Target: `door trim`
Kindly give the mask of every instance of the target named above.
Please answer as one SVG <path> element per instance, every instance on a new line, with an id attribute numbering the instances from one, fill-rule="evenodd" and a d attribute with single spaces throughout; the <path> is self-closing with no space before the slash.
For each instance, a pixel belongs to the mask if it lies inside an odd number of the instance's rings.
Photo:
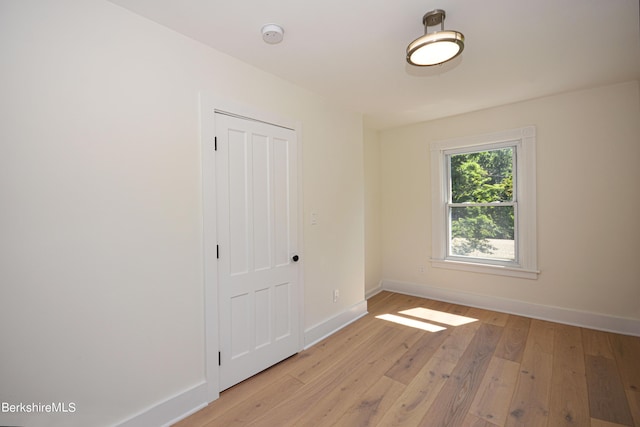
<path id="1" fill-rule="evenodd" d="M 300 259 L 298 271 L 298 280 L 299 334 L 298 351 L 302 350 L 304 346 L 304 257 L 303 231 L 304 227 L 303 204 L 303 161 L 302 126 L 300 122 L 280 117 L 274 114 L 201 93 L 199 93 L 199 108 L 203 215 L 203 238 L 204 310 L 205 378 L 207 385 L 207 400 L 211 402 L 219 398 L 220 390 L 218 358 L 219 345 L 218 292 L 218 269 L 216 257 L 217 233 L 216 229 L 217 219 L 215 137 L 216 133 L 214 112 L 216 112 L 284 127 L 295 131 L 297 140 L 298 198 L 298 244 Z"/>
<path id="2" fill-rule="evenodd" d="M 293 127 L 283 125 L 262 120 L 253 117 L 249 117 L 223 110 L 215 108 L 214 113 L 220 114 L 240 119 L 252 121 L 265 124 L 282 128 L 295 131 L 295 128 Z"/>

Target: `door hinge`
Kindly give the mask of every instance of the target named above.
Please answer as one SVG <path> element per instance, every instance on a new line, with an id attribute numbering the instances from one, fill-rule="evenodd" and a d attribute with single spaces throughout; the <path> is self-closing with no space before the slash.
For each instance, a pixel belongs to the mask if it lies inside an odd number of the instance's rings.
<path id="1" fill-rule="evenodd" d="M 216 245 L 216 258 L 219 259 L 219 245 Z"/>
<path id="2" fill-rule="evenodd" d="M 218 136 L 214 137 L 214 151 L 217 151 L 217 137 Z"/>
<path id="3" fill-rule="evenodd" d="M 218 358 L 219 366 L 221 366 L 221 352 L 219 352 L 218 355 L 219 357 Z"/>

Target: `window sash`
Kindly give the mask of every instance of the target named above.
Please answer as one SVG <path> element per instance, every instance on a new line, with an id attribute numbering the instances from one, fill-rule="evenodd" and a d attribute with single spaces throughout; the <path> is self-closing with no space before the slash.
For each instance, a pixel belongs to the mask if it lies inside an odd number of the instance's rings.
<path id="1" fill-rule="evenodd" d="M 447 202 L 447 207 L 491 207 L 510 206 L 514 206 L 518 203 L 514 201 L 512 202 L 497 202 L 479 203 L 473 202 L 455 203 Z"/>
<path id="2" fill-rule="evenodd" d="M 517 202 L 519 193 L 518 188 L 518 153 L 521 149 L 521 141 L 516 140 L 492 144 L 487 144 L 476 146 L 444 150 L 444 156 L 445 162 L 444 169 L 446 173 L 447 190 L 447 203 L 452 203 L 453 192 L 452 187 L 451 160 L 452 156 L 456 155 L 465 154 L 477 153 L 489 151 L 497 151 L 506 148 L 512 148 L 512 202 Z M 507 201 L 501 201 L 499 202 L 489 202 L 492 203 L 507 203 Z"/>
<path id="3" fill-rule="evenodd" d="M 478 262 L 495 265 L 511 267 L 521 267 L 520 261 L 518 215 L 518 202 L 503 202 L 501 203 L 447 203 L 446 206 L 446 232 L 447 238 L 445 243 L 446 245 L 445 259 L 450 260 L 466 262 Z M 452 247 L 453 238 L 452 235 L 452 223 L 451 216 L 452 208 L 461 207 L 477 207 L 513 207 L 514 211 L 514 240 L 514 260 L 497 259 L 486 257 L 457 255 L 453 254 Z"/>
<path id="4" fill-rule="evenodd" d="M 447 189 L 447 200 L 445 204 L 446 232 L 447 237 L 446 242 L 445 259 L 469 262 L 479 262 L 496 265 L 519 267 L 519 250 L 517 200 L 517 185 L 518 179 L 517 166 L 518 151 L 520 146 L 519 141 L 506 141 L 501 143 L 483 145 L 446 150 L 444 152 Z M 504 260 L 487 257 L 457 255 L 453 253 L 452 220 L 451 218 L 452 208 L 466 208 L 469 207 L 513 207 L 514 211 L 514 260 Z M 467 154 L 501 150 L 507 148 L 512 148 L 512 174 L 513 188 L 511 201 L 487 202 L 475 202 L 453 203 L 452 162 L 452 157 L 456 155 L 462 155 Z"/>

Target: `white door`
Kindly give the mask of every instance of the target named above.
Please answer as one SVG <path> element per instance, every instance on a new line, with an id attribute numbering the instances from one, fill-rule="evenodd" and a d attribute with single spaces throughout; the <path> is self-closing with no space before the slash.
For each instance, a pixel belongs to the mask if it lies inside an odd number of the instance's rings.
<path id="1" fill-rule="evenodd" d="M 298 306 L 299 300 L 297 240 L 297 139 L 293 130 L 256 121 L 216 113 L 216 126 L 217 148 L 216 154 L 218 262 L 220 345 L 220 391 L 225 389 L 296 353 L 299 349 L 299 323 Z"/>

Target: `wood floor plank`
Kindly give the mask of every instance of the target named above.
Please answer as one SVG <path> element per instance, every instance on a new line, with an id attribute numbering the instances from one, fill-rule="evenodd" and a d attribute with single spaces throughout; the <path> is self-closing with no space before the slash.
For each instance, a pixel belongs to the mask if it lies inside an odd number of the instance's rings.
<path id="1" fill-rule="evenodd" d="M 548 354 L 552 354 L 554 350 L 555 334 L 556 328 L 559 324 L 542 320 L 532 319 L 529 331 L 529 334 L 527 342 L 527 346 L 532 345 L 534 350 L 543 352 Z"/>
<path id="2" fill-rule="evenodd" d="M 390 295 L 384 295 L 386 292 L 382 292 L 384 299 L 383 299 L 370 305 L 368 303 L 368 313 L 374 317 L 383 314 L 396 314 L 400 311 L 421 306 L 430 306 L 433 304 L 445 304 L 438 301 L 431 300 L 403 294 L 393 293 L 387 293 Z"/>
<path id="3" fill-rule="evenodd" d="M 436 426 L 460 425 L 466 416 L 478 390 L 502 334 L 503 328 L 498 326 L 487 324 L 481 324 L 465 352 L 459 360 L 450 377 L 423 418 L 421 425 Z"/>
<path id="4" fill-rule="evenodd" d="M 413 296 L 393 293 L 382 305 L 368 309 L 369 313 L 375 316 L 387 313 L 396 313 L 399 311 L 417 307 L 423 304 L 430 304 L 432 300 L 429 300 Z"/>
<path id="5" fill-rule="evenodd" d="M 332 425 L 350 408 L 353 396 L 360 396 L 367 392 L 384 374 L 395 361 L 403 355 L 414 341 L 419 332 L 406 327 L 402 332 L 396 334 L 386 342 L 378 346 L 375 351 L 370 352 L 358 362 L 353 364 L 348 374 L 344 375 L 340 381 L 330 390 L 315 402 L 312 408 L 296 421 L 293 426 L 306 427 Z"/>
<path id="6" fill-rule="evenodd" d="M 550 409 L 548 427 L 577 427 L 584 426 L 589 424 L 589 405 L 587 385 L 585 374 L 570 369 L 554 367 L 550 395 Z"/>
<path id="7" fill-rule="evenodd" d="M 626 426 L 619 424 L 614 423 L 601 420 L 592 417 L 590 426 L 593 427 L 626 427 Z"/>
<path id="8" fill-rule="evenodd" d="M 495 355 L 502 358 L 516 362 L 521 362 L 529 330 L 531 319 L 513 315 L 508 316 L 502 338 L 496 350 Z"/>
<path id="9" fill-rule="evenodd" d="M 438 353 L 437 357 L 445 358 L 452 363 L 458 363 L 458 362 L 465 352 L 471 340 L 475 334 L 482 325 L 481 323 L 473 323 L 455 328 L 450 335 L 446 338 L 441 347 L 443 351 Z"/>
<path id="10" fill-rule="evenodd" d="M 396 426 L 415 426 L 419 424 L 430 407 L 437 397 L 439 392 L 450 377 L 458 361 L 475 335 L 480 326 L 479 324 L 470 324 L 452 330 L 440 347 L 417 374 L 413 380 L 409 383 L 402 394 L 376 425 L 381 427 Z"/>
<path id="11" fill-rule="evenodd" d="M 408 385 L 400 396 L 384 415 L 376 425 L 381 427 L 402 426 L 414 426 L 418 425 L 436 398 L 438 394 L 450 376 L 456 364 L 444 358 L 434 357 L 428 361 L 424 368 L 417 374 L 415 379 Z"/>
<path id="12" fill-rule="evenodd" d="M 518 375 L 520 368 L 520 364 L 515 362 L 494 356 L 491 361 L 470 409 L 470 413 L 497 426 L 503 426 L 508 416 L 510 404 L 518 379 Z"/>
<path id="13" fill-rule="evenodd" d="M 372 317 L 368 317 L 360 322 L 356 322 L 344 328 L 332 335 L 330 340 L 324 340 L 301 353 L 299 361 L 291 371 L 291 375 L 306 383 L 310 382 L 339 365 L 345 363 L 344 359 L 351 357 L 358 352 L 361 347 L 371 345 L 371 340 L 375 339 L 376 335 L 384 328 L 388 328 L 389 325 Z"/>
<path id="14" fill-rule="evenodd" d="M 496 425 L 476 416 L 472 414 L 467 414 L 467 415 L 460 426 L 461 427 L 495 427 Z"/>
<path id="15" fill-rule="evenodd" d="M 304 385 L 300 381 L 290 376 L 286 375 L 276 380 L 269 386 L 264 388 L 259 392 L 253 394 L 251 399 L 246 399 L 229 410 L 224 412 L 204 425 L 204 427 L 214 427 L 218 426 L 233 427 L 240 427 L 244 426 L 263 415 L 265 411 L 268 411 L 277 406 L 281 403 L 281 396 L 286 393 L 295 393 Z"/>
<path id="16" fill-rule="evenodd" d="M 443 304 L 441 308 L 434 308 L 436 309 L 445 312 L 458 315 L 465 316 L 471 308 L 469 307 L 452 303 L 447 303 L 432 301 L 433 304 L 438 303 Z"/>
<path id="17" fill-rule="evenodd" d="M 549 394 L 552 366 L 552 360 L 551 355 L 541 353 L 531 360 L 523 361 L 523 366 L 520 373 L 515 393 L 510 408 L 509 416 L 504 426 L 511 427 L 545 426 L 548 424 L 549 404 Z"/>
<path id="18" fill-rule="evenodd" d="M 590 424 L 587 384 L 585 373 L 584 354 L 582 343 L 582 332 L 578 327 L 563 325 L 555 325 L 555 337 L 553 359 L 553 374 L 551 383 L 550 400 L 549 427 L 575 427 L 586 426 Z"/>
<path id="19" fill-rule="evenodd" d="M 584 354 L 584 350 L 582 336 L 582 329 L 578 327 L 568 325 L 554 324 L 554 344 L 553 350 L 554 358 L 554 368 L 559 367 L 559 368 L 570 369 L 583 374 L 585 373 Z"/>
<path id="20" fill-rule="evenodd" d="M 221 393 L 219 399 L 213 402 L 201 410 L 187 418 L 175 424 L 174 427 L 201 427 L 207 424 L 212 420 L 220 416 L 225 412 L 246 401 L 252 401 L 255 395 L 287 375 L 288 369 L 298 361 L 299 355 L 295 355 L 246 380 Z"/>
<path id="21" fill-rule="evenodd" d="M 552 323 L 536 320 L 532 320 L 522 360 L 518 381 L 511 404 L 509 414 L 505 427 L 515 427 L 546 426 L 548 421 L 549 407 L 549 395 L 551 382 L 553 361 L 553 336 L 554 328 Z"/>
<path id="22" fill-rule="evenodd" d="M 624 387 L 618 373 L 615 361 L 606 357 L 585 355 L 587 381 L 589 393 L 590 413 L 591 417 L 602 420 L 627 426 L 632 426 L 634 425 Z"/>
<path id="23" fill-rule="evenodd" d="M 397 381 L 406 385 L 410 383 L 424 366 L 440 347 L 444 341 L 451 333 L 451 329 L 447 329 L 443 331 L 432 333 L 426 333 L 387 371 L 385 375 Z"/>
<path id="24" fill-rule="evenodd" d="M 465 315 L 469 317 L 475 318 L 484 323 L 493 324 L 493 325 L 505 327 L 509 317 L 509 314 L 505 313 L 501 313 L 489 310 L 472 307 L 467 311 Z"/>
<path id="25" fill-rule="evenodd" d="M 386 376 L 382 376 L 376 383 L 363 394 L 355 398 L 353 403 L 347 410 L 333 425 L 337 427 L 346 426 L 373 426 L 377 424 L 405 389 L 405 385 L 394 380 Z"/>
<path id="26" fill-rule="evenodd" d="M 640 337 L 615 334 L 608 334 L 609 338 L 624 387 L 629 390 L 640 391 Z"/>
<path id="27" fill-rule="evenodd" d="M 335 370 L 317 378 L 307 383 L 296 394 L 292 395 L 281 396 L 281 401 L 276 410 L 267 411 L 249 425 L 262 426 L 280 426 L 291 425 L 311 409 L 314 404 L 325 395 L 337 386 L 344 377 L 348 374 L 352 367 L 351 361 L 347 361 L 348 365 L 336 366 Z M 396 335 L 396 331 L 391 328 L 386 328 L 379 333 L 374 342 L 371 342 L 362 350 L 366 352 L 370 351 L 374 351 L 376 347 L 382 345 Z"/>
<path id="28" fill-rule="evenodd" d="M 631 413 L 636 427 L 640 427 L 640 391 L 626 390 L 627 398 L 630 408 Z"/>
<path id="29" fill-rule="evenodd" d="M 582 329 L 583 345 L 585 354 L 589 355 L 606 357 L 612 359 L 614 358 L 613 351 L 609 339 L 609 334 L 606 332 L 587 329 Z"/>
<path id="30" fill-rule="evenodd" d="M 387 300 L 395 294 L 387 291 L 381 291 L 367 300 L 367 309 L 369 313 L 375 312 L 376 307 L 383 306 L 387 304 Z"/>
<path id="31" fill-rule="evenodd" d="M 316 425 L 320 422 L 325 422 L 335 415 L 335 408 L 330 403 L 346 399 L 344 391 L 351 390 L 357 388 L 358 382 L 369 381 L 376 376 L 367 374 L 368 369 L 390 351 L 404 351 L 408 348 L 407 339 L 416 333 L 408 328 L 401 334 L 395 328 L 388 326 L 365 346 L 360 352 L 354 353 L 342 363 L 306 385 L 295 395 L 286 397 L 276 409 L 268 412 L 262 417 L 248 424 L 252 426 L 277 426 L 294 425 L 300 421 L 305 421 L 307 425 Z M 385 372 L 393 362 L 389 359 L 388 366 L 383 367 Z M 346 411 L 346 407 L 337 415 L 341 415 Z"/>

